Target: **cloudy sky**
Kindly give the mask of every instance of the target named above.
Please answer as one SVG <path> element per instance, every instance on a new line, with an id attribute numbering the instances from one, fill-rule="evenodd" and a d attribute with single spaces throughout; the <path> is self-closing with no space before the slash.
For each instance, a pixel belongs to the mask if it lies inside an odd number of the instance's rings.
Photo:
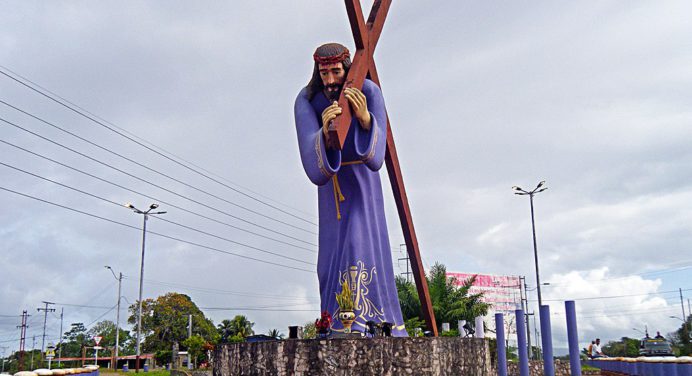
<path id="1" fill-rule="evenodd" d="M 333 40 L 354 47 L 343 2 L 286 1 L 184 2 L 1 1 L 0 6 L 0 187 L 0 303 L 0 345 L 17 349 L 21 310 L 30 312 L 27 348 L 42 331 L 41 301 L 55 302 L 56 313 L 48 314 L 48 340 L 57 341 L 62 308 L 66 323 L 114 319 L 118 284 L 104 264 L 125 275 L 122 295 L 131 303 L 137 299 L 142 217 L 119 205 L 130 201 L 141 209 L 156 201 L 169 213 L 148 222 L 144 295 L 152 298 L 173 290 L 188 294 L 216 322 L 240 313 L 255 321 L 258 333 L 314 320 L 319 311 L 316 272 L 316 191 L 304 174 L 299 160 L 292 111 L 295 95 L 309 80 L 315 46 Z M 528 198 L 512 195 L 513 184 L 529 189 L 545 179 L 549 188 L 535 198 L 539 256 L 544 299 L 551 305 L 555 347 L 565 346 L 563 300 L 576 298 L 582 342 L 598 336 L 605 340 L 640 335 L 632 329 L 669 332 L 678 328 L 681 314 L 678 287 L 691 298 L 692 236 L 692 107 L 691 3 L 682 1 L 521 2 L 451 1 L 429 3 L 408 1 L 393 4 L 375 55 L 425 265 L 441 262 L 451 271 L 524 276 L 535 287 Z M 402 237 L 390 188 L 384 185 L 393 258 L 398 260 Z M 86 117 L 17 82 L 72 103 Z"/>

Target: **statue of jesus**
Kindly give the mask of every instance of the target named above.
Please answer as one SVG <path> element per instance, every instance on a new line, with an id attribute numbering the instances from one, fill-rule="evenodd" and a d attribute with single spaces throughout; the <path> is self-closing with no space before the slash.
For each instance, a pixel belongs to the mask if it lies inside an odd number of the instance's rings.
<path id="1" fill-rule="evenodd" d="M 319 251 L 317 268 L 321 299 L 321 310 L 330 312 L 334 316 L 332 331 L 344 331 L 338 318 L 339 309 L 335 297 L 344 282 L 348 282 L 352 291 L 356 318 L 352 329 L 364 332 L 368 321 L 393 323 L 392 336 L 406 336 L 394 278 L 391 251 L 387 230 L 379 171 L 383 164 L 386 150 L 387 118 L 383 97 L 379 87 L 367 78 L 361 90 L 354 88 L 343 89 L 353 114 L 352 122 L 342 150 L 330 147 L 329 124 L 343 112 L 337 103 L 351 63 L 349 50 L 336 42 L 319 46 L 314 54 L 314 71 L 309 83 L 297 96 L 294 109 L 299 148 L 303 167 L 309 178 L 318 188 L 319 230 Z"/>

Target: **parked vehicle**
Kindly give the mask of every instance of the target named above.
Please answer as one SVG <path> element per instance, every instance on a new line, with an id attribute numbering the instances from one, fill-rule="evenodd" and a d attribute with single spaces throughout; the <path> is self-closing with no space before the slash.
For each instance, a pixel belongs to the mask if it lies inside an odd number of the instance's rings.
<path id="1" fill-rule="evenodd" d="M 672 356 L 673 354 L 671 344 L 664 338 L 645 338 L 641 340 L 639 351 L 639 354 L 643 356 Z"/>

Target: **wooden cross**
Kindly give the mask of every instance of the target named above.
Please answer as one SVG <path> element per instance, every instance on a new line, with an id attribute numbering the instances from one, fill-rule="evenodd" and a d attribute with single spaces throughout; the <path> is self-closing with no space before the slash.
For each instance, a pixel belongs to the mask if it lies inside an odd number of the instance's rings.
<path id="1" fill-rule="evenodd" d="M 359 0 L 345 0 L 346 7 L 356 47 L 351 66 L 342 88 L 355 87 L 361 90 L 366 76 L 381 87 L 373 56 L 374 51 L 379 38 L 392 0 L 375 0 L 366 23 L 363 17 L 362 9 Z M 437 337 L 437 328 L 419 248 L 397 155 L 390 124 L 387 116 L 387 140 L 385 161 L 395 200 L 419 297 L 423 315 L 429 330 Z M 329 129 L 330 135 L 329 139 L 334 141 L 333 146 L 341 149 L 346 139 L 353 116 L 343 90 L 338 102 L 342 110 L 342 114 L 335 119 Z"/>

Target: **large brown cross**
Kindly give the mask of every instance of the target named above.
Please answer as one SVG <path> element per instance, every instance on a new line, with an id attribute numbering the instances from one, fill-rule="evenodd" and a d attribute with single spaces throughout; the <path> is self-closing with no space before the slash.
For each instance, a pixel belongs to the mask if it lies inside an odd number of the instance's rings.
<path id="1" fill-rule="evenodd" d="M 359 0 L 345 0 L 346 7 L 356 47 L 351 67 L 345 80 L 344 88 L 351 87 L 362 88 L 366 75 L 381 88 L 373 55 L 377 43 L 379 38 L 392 0 L 375 0 L 366 23 L 363 17 L 362 9 Z M 387 140 L 385 161 L 395 200 L 406 244 L 410 262 L 421 304 L 422 313 L 429 329 L 437 337 L 437 328 L 419 248 L 397 155 L 390 124 L 387 116 Z M 340 149 L 345 141 L 351 122 L 352 116 L 348 102 L 342 90 L 338 105 L 342 108 L 342 114 L 333 121 L 329 129 L 330 140 L 337 140 L 332 145 Z"/>

